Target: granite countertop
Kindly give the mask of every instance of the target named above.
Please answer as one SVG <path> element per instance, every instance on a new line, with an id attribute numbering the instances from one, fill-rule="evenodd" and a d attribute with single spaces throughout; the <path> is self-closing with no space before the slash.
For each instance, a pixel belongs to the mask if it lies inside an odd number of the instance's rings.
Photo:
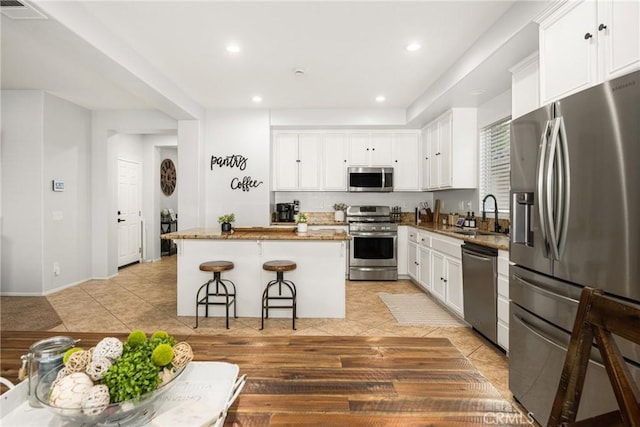
<path id="1" fill-rule="evenodd" d="M 319 219 L 321 220 L 312 220 L 308 222 L 308 226 L 347 226 L 350 225 L 346 222 L 338 222 L 331 220 L 325 220 Z M 293 222 L 271 222 L 271 226 L 292 226 Z"/>
<path id="2" fill-rule="evenodd" d="M 220 228 L 193 228 L 160 235 L 162 239 L 202 239 L 225 240 L 338 240 L 349 240 L 350 236 L 344 230 L 333 230 L 329 229 L 321 230 L 310 230 L 306 233 L 297 233 L 296 227 L 290 227 L 279 226 L 277 227 L 235 227 L 232 233 L 221 233 Z"/>
<path id="3" fill-rule="evenodd" d="M 453 226 L 448 226 L 431 223 L 423 223 L 417 224 L 414 222 L 403 222 L 398 225 L 405 225 L 455 238 L 477 244 L 501 250 L 509 251 L 509 236 L 505 234 L 495 233 L 488 235 L 483 235 L 473 236 L 457 234 L 453 231 L 459 231 L 460 228 Z"/>

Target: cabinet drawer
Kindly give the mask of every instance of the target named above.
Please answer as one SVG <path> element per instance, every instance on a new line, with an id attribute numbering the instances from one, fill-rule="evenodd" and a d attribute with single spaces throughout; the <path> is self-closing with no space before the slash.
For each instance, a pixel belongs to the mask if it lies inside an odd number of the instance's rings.
<path id="1" fill-rule="evenodd" d="M 418 239 L 418 234 L 417 229 L 409 227 L 408 230 L 408 241 L 410 242 L 417 243 Z"/>
<path id="2" fill-rule="evenodd" d="M 461 260 L 461 243 L 455 243 L 443 240 L 439 238 L 432 238 L 432 247 L 433 249 L 450 256 Z"/>
<path id="3" fill-rule="evenodd" d="M 424 233 L 418 233 L 417 236 L 417 243 L 422 246 L 429 247 L 433 246 L 432 245 L 431 240 L 432 240 L 430 236 Z"/>
<path id="4" fill-rule="evenodd" d="M 510 301 L 499 295 L 497 301 L 497 309 L 498 319 L 502 322 L 507 325 L 509 324 L 509 302 Z"/>

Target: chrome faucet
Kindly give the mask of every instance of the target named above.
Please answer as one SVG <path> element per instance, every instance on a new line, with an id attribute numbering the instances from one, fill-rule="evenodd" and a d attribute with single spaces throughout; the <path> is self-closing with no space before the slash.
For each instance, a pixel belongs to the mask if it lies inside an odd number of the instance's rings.
<path id="1" fill-rule="evenodd" d="M 486 220 L 485 202 L 489 197 L 493 198 L 494 202 L 495 210 L 494 231 L 499 234 L 501 228 L 498 221 L 498 208 L 497 201 L 494 195 L 490 194 L 487 194 L 484 198 L 482 202 L 482 221 L 485 222 Z"/>

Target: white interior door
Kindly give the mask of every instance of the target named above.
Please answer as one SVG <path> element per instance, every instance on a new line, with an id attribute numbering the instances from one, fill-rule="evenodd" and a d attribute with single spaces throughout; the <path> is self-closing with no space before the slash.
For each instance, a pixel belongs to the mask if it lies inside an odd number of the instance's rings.
<path id="1" fill-rule="evenodd" d="M 118 267 L 140 261 L 141 233 L 140 215 L 141 211 L 140 190 L 140 167 L 139 163 L 121 159 L 118 159 Z"/>

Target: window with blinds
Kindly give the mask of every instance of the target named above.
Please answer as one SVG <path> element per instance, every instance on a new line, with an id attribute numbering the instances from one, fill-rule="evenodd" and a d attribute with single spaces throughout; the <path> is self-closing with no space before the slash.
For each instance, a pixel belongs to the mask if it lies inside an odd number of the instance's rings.
<path id="1" fill-rule="evenodd" d="M 479 194 L 480 200 L 480 206 L 482 206 L 482 199 L 488 194 L 493 194 L 497 200 L 499 213 L 509 214 L 510 205 L 509 197 L 510 187 L 510 129 L 511 117 L 508 117 L 481 129 L 480 134 Z M 494 208 L 492 198 L 486 201 L 486 212 L 494 212 Z"/>

